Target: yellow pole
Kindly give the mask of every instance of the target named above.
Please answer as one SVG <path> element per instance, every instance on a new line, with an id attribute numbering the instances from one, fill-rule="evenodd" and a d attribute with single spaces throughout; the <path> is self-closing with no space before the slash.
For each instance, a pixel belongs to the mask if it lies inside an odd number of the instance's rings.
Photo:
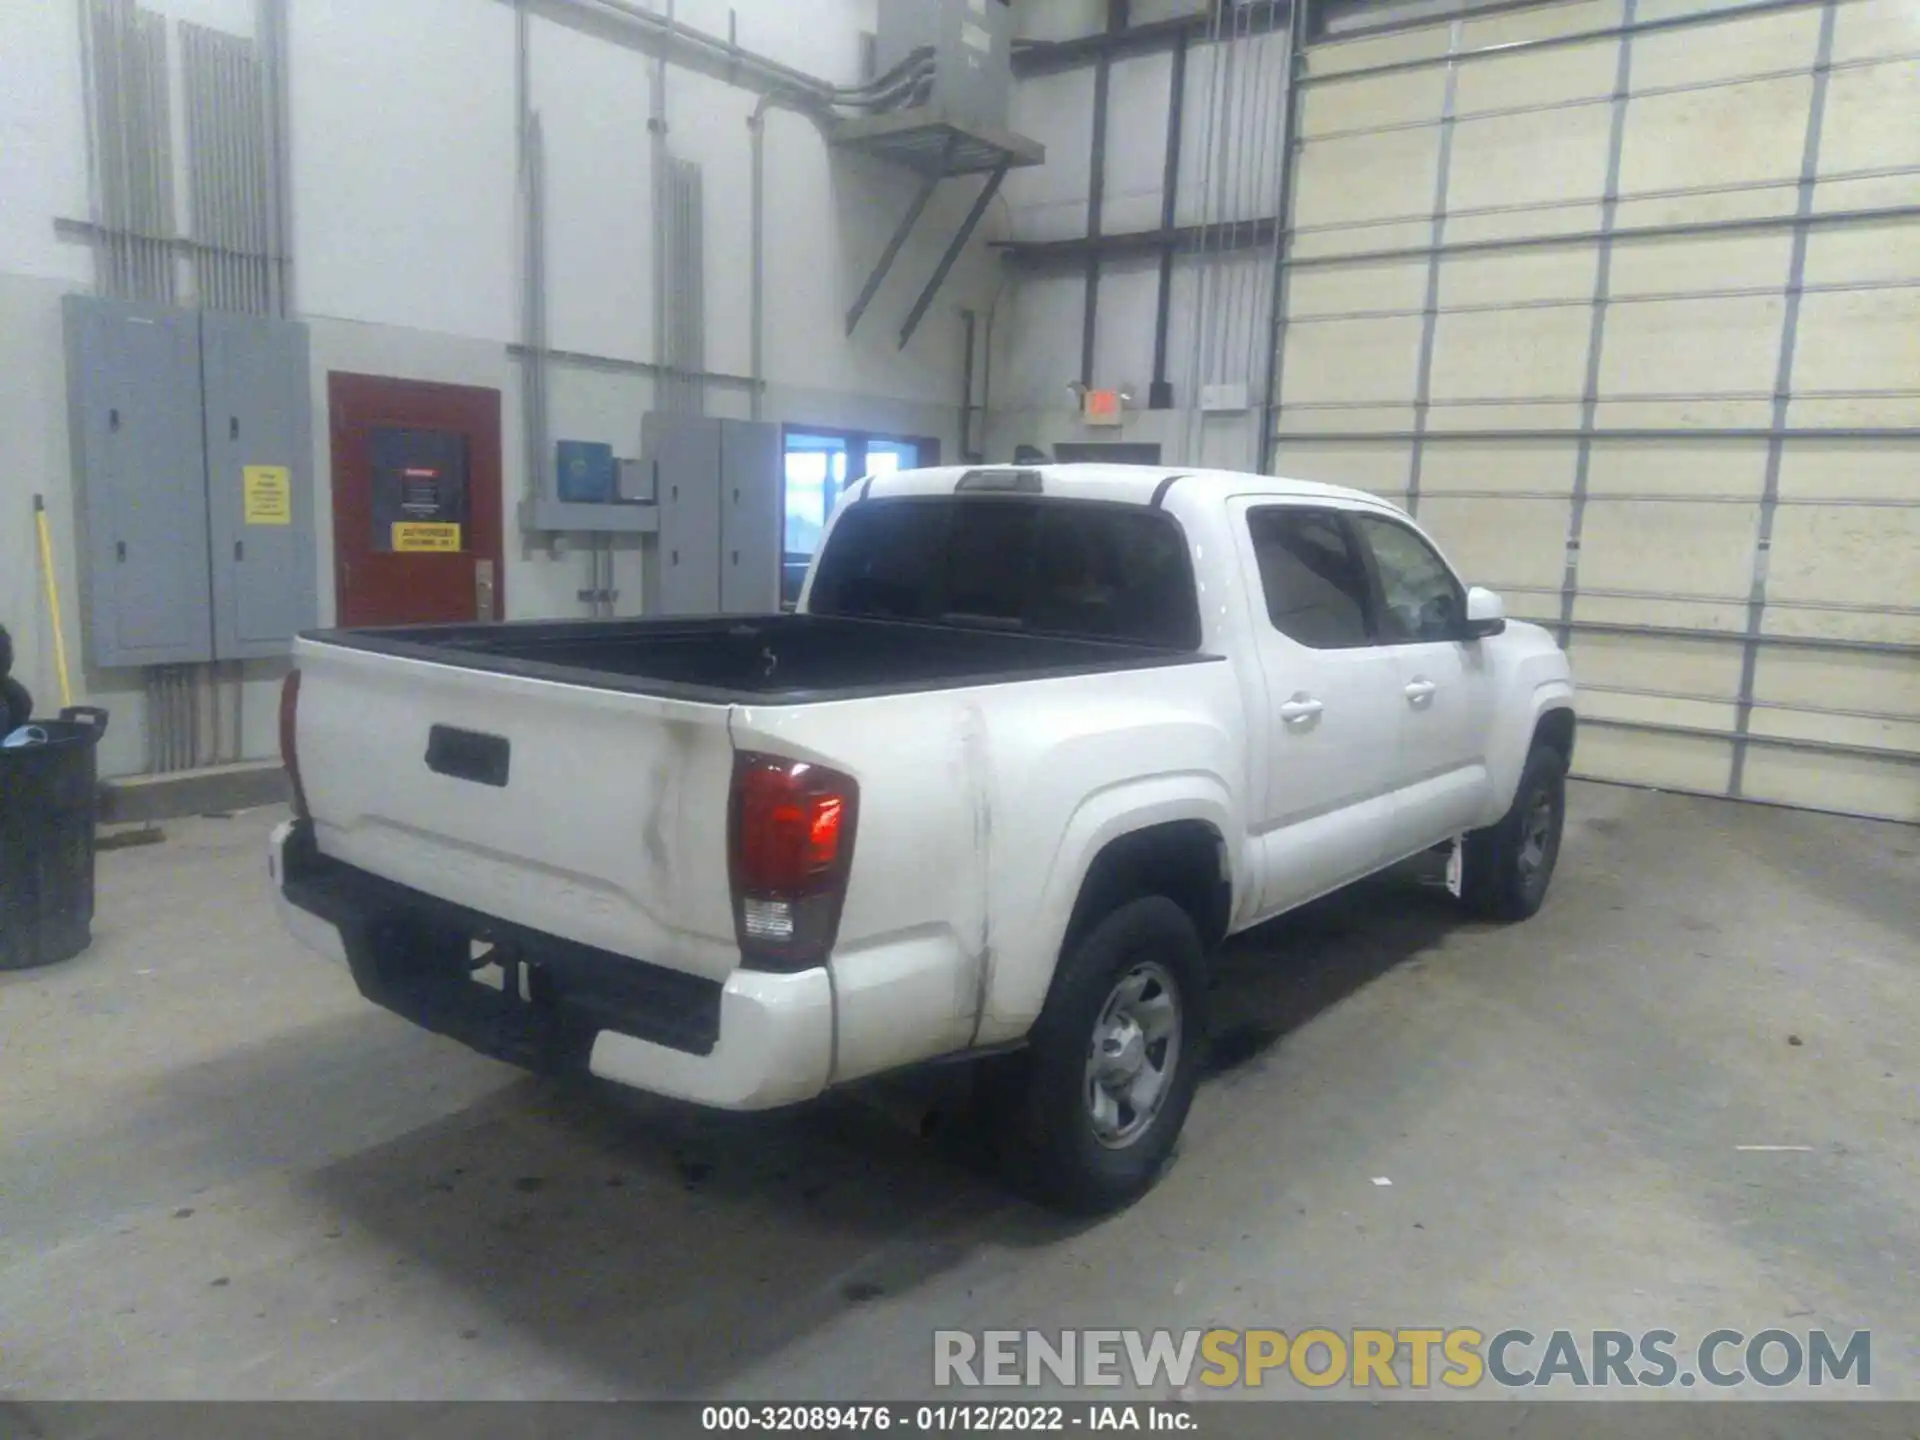
<path id="1" fill-rule="evenodd" d="M 52 624 L 54 654 L 63 707 L 71 707 L 73 703 L 67 659 L 64 644 L 63 626 L 48 521 L 42 497 L 36 493 L 34 503 L 40 553 Z"/>

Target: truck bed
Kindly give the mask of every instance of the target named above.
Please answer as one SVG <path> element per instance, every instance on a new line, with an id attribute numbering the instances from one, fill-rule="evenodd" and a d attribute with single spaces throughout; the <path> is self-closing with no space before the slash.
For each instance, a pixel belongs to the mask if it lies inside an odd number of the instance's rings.
<path id="1" fill-rule="evenodd" d="M 311 641 L 438 664 L 615 691 L 722 704 L 794 704 L 1205 662 L 1217 657 L 1190 651 L 960 624 L 937 625 L 864 618 L 781 614 L 765 616 L 520 623 L 318 632 L 305 637 Z"/>

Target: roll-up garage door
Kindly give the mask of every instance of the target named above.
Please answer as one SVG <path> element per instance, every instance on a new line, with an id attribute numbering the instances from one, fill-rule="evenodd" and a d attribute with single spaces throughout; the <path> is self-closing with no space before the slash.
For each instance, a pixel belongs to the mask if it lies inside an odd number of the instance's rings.
<path id="1" fill-rule="evenodd" d="M 1509 610 L 1561 634 L 1585 694 L 1577 774 L 1911 822 L 1920 816 L 1920 4 L 1907 0 L 1711 5 L 1692 0 L 1581 0 L 1513 9 L 1306 48 L 1301 59 L 1277 394 L 1276 471 L 1357 485 L 1406 505 Z"/>

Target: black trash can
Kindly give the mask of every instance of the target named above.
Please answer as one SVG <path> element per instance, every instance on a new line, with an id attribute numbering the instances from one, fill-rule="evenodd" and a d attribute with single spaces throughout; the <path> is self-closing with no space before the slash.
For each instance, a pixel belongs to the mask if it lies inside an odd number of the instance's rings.
<path id="1" fill-rule="evenodd" d="M 0 749 L 0 969 L 21 969 L 63 961 L 84 951 L 90 943 L 94 903 L 95 831 L 97 808 L 97 745 L 107 726 L 107 711 L 90 707 L 63 709 L 59 719 L 29 722 L 47 735 L 46 743 Z"/>

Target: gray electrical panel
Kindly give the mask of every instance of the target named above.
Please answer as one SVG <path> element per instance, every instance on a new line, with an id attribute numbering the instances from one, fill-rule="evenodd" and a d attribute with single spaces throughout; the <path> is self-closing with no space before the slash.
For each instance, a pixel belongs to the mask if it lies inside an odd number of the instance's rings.
<path id="1" fill-rule="evenodd" d="M 706 418 L 654 413 L 644 417 L 643 458 L 653 466 L 660 524 L 652 554 L 646 559 L 643 582 L 646 612 L 666 615 L 706 615 L 720 613 L 719 555 L 720 531 L 719 486 L 719 421 Z"/>
<path id="2" fill-rule="evenodd" d="M 644 417 L 643 461 L 652 472 L 660 524 L 645 561 L 645 608 L 647 613 L 672 616 L 730 613 L 771 613 L 778 610 L 781 536 L 781 445 L 778 425 L 655 412 Z"/>
<path id="3" fill-rule="evenodd" d="M 720 423 L 720 510 L 721 514 L 720 609 L 729 614 L 767 614 L 779 610 L 783 526 L 782 442 L 778 425 L 724 419 Z"/>
<path id="4" fill-rule="evenodd" d="M 70 294 L 62 299 L 67 348 L 69 418 L 76 483 L 87 657 L 98 668 L 201 662 L 213 659 L 213 627 L 209 601 L 208 504 L 200 386 L 198 316 L 189 312 Z"/>
<path id="5" fill-rule="evenodd" d="M 874 61 L 882 74 L 904 63 L 915 49 L 930 48 L 935 61 L 927 105 L 938 108 L 952 123 L 975 129 L 1002 130 L 1008 123 L 1011 94 L 1011 49 L 1015 15 L 1009 0 L 879 0 Z"/>
<path id="6" fill-rule="evenodd" d="M 308 336 L 304 325 L 275 318 L 203 311 L 201 336 L 208 493 L 212 546 L 211 588 L 216 656 L 222 659 L 264 658 L 286 654 L 296 633 L 317 623 Z"/>
<path id="7" fill-rule="evenodd" d="M 284 655 L 296 631 L 316 623 L 315 547 L 306 328 L 273 318 L 141 306 L 84 295 L 63 299 L 88 660 L 99 669 Z"/>

